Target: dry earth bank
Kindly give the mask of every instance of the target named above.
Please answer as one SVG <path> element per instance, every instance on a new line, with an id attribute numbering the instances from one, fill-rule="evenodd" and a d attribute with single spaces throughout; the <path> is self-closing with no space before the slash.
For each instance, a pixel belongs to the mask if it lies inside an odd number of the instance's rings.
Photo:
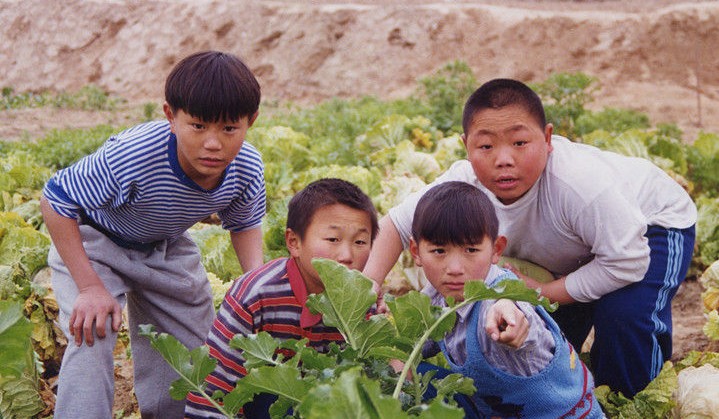
<path id="1" fill-rule="evenodd" d="M 194 50 L 209 48 L 231 51 L 243 57 L 259 77 L 266 98 L 312 102 L 335 96 L 348 97 L 370 94 L 388 98 L 411 94 L 419 77 L 428 75 L 448 61 L 462 59 L 471 66 L 480 82 L 503 75 L 529 81 L 541 81 L 552 73 L 582 71 L 597 77 L 602 86 L 593 106 L 621 106 L 647 112 L 654 122 L 676 122 L 692 139 L 700 123 L 705 129 L 719 131 L 719 17 L 719 3 L 715 1 L 428 1 L 375 0 L 337 1 L 172 1 L 100 0 L 92 1 L 0 0 L 0 67 L 3 86 L 11 86 L 17 91 L 74 90 L 91 83 L 135 103 L 161 101 L 163 80 L 173 63 Z M 2 125 L 19 125 L 23 118 L 9 119 L 5 114 Z M 72 124 L 60 117 L 55 124 Z"/>

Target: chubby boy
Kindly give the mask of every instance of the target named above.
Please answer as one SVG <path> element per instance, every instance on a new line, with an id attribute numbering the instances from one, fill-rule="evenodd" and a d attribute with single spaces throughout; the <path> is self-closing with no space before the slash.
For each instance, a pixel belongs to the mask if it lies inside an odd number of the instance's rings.
<path id="1" fill-rule="evenodd" d="M 294 196 L 289 203 L 285 238 L 290 257 L 273 260 L 239 278 L 227 292 L 206 341 L 212 357 L 218 359 L 217 367 L 206 379 L 208 395 L 217 390 L 228 392 L 234 388 L 236 381 L 247 373 L 241 351 L 231 348 L 229 342 L 235 334 L 248 335 L 265 331 L 280 339 L 309 339 L 308 345 L 321 352 L 327 351 L 329 343 L 345 341 L 336 328 L 324 325 L 320 314 L 312 314 L 306 306 L 307 295 L 324 292 L 322 280 L 310 262 L 314 258 L 325 258 L 335 260 L 351 269 L 362 270 L 368 258 L 372 243 L 378 232 L 378 224 L 376 211 L 369 197 L 353 184 L 339 179 L 321 179 L 310 184 Z M 201 395 L 190 393 L 187 399 L 186 418 L 223 418 Z M 249 416 L 266 415 L 262 407 L 245 405 L 245 414 Z M 252 414 L 247 408 L 254 409 Z"/>
<path id="2" fill-rule="evenodd" d="M 591 365 L 598 385 L 605 384 L 629 397 L 641 390 L 655 377 L 672 354 L 671 300 L 685 276 L 692 256 L 697 210 L 689 195 L 668 175 L 648 161 L 601 150 L 554 135 L 552 125 L 547 123 L 541 99 L 526 84 L 510 79 L 495 79 L 484 84 L 471 95 L 463 110 L 463 137 L 468 159 L 458 161 L 431 185 L 406 199 L 379 222 L 381 230 L 365 270 L 367 276 L 380 282 L 395 263 L 403 248 L 408 246 L 414 209 L 420 196 L 433 185 L 453 180 L 465 182 L 485 192 L 493 204 L 500 220 L 500 233 L 509 239 L 505 255 L 537 263 L 552 272 L 556 279 L 546 285 L 518 274 L 530 286 L 541 289 L 542 294 L 562 306 L 552 315 L 572 344 L 580 348 L 593 325 L 595 337 L 590 355 Z"/>

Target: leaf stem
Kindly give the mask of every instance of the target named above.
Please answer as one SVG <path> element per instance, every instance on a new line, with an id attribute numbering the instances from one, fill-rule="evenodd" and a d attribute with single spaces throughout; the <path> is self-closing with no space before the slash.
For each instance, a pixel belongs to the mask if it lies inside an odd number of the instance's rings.
<path id="1" fill-rule="evenodd" d="M 433 332 L 447 317 L 462 307 L 480 300 L 482 298 L 469 298 L 443 312 L 425 332 L 416 343 L 406 362 L 400 375 L 392 397 L 398 399 L 402 389 L 402 386 L 410 370 L 414 364 L 416 359 L 420 356 L 422 348 Z"/>

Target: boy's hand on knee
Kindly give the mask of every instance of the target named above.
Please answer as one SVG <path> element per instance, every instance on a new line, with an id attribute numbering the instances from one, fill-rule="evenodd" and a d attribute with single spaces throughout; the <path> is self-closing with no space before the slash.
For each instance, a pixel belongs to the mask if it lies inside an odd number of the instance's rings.
<path id="1" fill-rule="evenodd" d="M 94 336 L 92 331 L 94 323 L 98 338 L 104 338 L 106 334 L 105 326 L 108 314 L 112 317 L 112 329 L 116 332 L 119 330 L 122 320 L 121 308 L 119 304 L 105 288 L 104 286 L 92 286 L 81 290 L 75 302 L 69 323 L 69 330 L 74 339 L 76 345 L 81 346 L 83 341 L 83 337 L 88 346 L 94 345 Z"/>
<path id="2" fill-rule="evenodd" d="M 493 340 L 498 342 L 518 349 L 525 341 L 529 333 L 529 323 L 525 315 L 516 305 L 513 301 L 505 299 L 499 299 L 488 310 L 486 319 L 485 330 Z"/>

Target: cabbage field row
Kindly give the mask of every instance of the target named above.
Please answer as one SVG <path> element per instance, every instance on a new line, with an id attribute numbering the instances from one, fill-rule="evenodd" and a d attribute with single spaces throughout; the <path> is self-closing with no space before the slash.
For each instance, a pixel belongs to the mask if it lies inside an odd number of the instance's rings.
<path id="1" fill-rule="evenodd" d="M 381 214 L 447 169 L 451 163 L 465 156 L 459 134 L 462 103 L 478 83 L 465 63 L 455 62 L 419 82 L 415 94 L 406 99 L 385 101 L 370 97 L 348 100 L 334 99 L 312 107 L 272 102 L 262 103 L 261 116 L 246 138 L 261 151 L 266 168 L 268 212 L 263 224 L 265 256 L 268 260 L 285 254 L 284 231 L 287 202 L 295 192 L 319 177 L 337 177 L 352 181 L 370 196 Z M 93 151 L 111 134 L 125 127 L 100 126 L 83 130 L 55 130 L 42 137 L 20 142 L 0 141 L 0 417 L 47 417 L 53 415 L 47 379 L 57 374 L 66 341 L 56 325 L 57 307 L 47 280 L 46 258 L 50 242 L 39 211 L 39 193 L 51 174 Z M 646 158 L 665 170 L 690 193 L 698 207 L 697 243 L 689 275 L 700 279 L 705 289 L 702 296 L 707 318 L 703 333 L 719 341 L 719 175 L 719 134 L 702 132 L 688 141 L 674 124 L 652 124 L 642 113 L 619 109 L 587 110 L 598 81 L 582 73 L 556 75 L 533 86 L 545 100 L 549 121 L 555 124 L 556 132 L 572 139 L 628 155 Z M 696 352 L 677 364 L 669 364 L 652 384 L 631 401 L 604 388 L 597 392 L 611 417 L 664 417 L 678 402 L 675 393 L 682 371 L 708 364 L 719 368 L 719 354 Z M 205 267 L 210 274 L 217 302 L 221 299 L 230 281 L 242 273 L 227 235 L 212 219 L 193 227 L 191 233 L 201 249 Z M 391 286 L 397 295 L 416 286 L 411 259 L 404 256 L 391 273 L 403 286 Z M 4 103 L 13 103 L 11 90 L 3 90 Z M 153 107 L 145 104 L 145 113 L 153 117 Z M 25 106 L 51 106 L 44 101 Z"/>

